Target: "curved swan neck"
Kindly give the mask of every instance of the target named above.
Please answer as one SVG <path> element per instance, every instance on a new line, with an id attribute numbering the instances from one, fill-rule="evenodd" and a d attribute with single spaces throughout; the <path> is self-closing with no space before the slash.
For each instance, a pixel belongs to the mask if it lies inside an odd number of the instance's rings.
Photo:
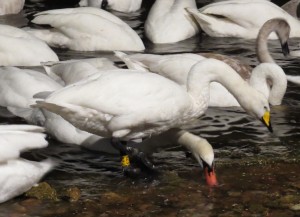
<path id="1" fill-rule="evenodd" d="M 220 83 L 235 97 L 242 107 L 246 96 L 251 95 L 248 93 L 253 91 L 246 81 L 241 78 L 236 71 L 233 70 L 230 66 L 226 64 L 221 61 L 213 59 L 207 59 L 202 61 L 201 61 L 194 65 L 190 71 L 188 75 L 187 82 L 187 90 L 192 97 L 197 101 L 201 101 L 205 96 L 209 96 L 209 84 L 214 81 Z M 208 101 L 209 99 L 203 99 Z"/>
<path id="2" fill-rule="evenodd" d="M 287 46 L 287 41 L 289 37 L 290 31 L 290 27 L 288 23 L 283 19 L 275 18 L 277 19 L 272 19 L 266 22 L 261 28 L 258 34 L 258 36 L 256 42 L 256 51 L 258 59 L 261 63 L 275 63 L 274 59 L 271 56 L 268 50 L 268 45 L 267 43 L 269 35 L 273 32 L 275 32 L 279 39 L 284 53 L 286 51 L 283 49 L 288 49 L 284 46 Z"/>
<path id="3" fill-rule="evenodd" d="M 251 78 L 250 78 L 249 82 L 251 86 L 265 95 L 271 105 L 280 105 L 286 91 L 287 85 L 287 79 L 285 74 L 281 67 L 275 64 L 271 63 L 262 63 L 253 69 Z"/>

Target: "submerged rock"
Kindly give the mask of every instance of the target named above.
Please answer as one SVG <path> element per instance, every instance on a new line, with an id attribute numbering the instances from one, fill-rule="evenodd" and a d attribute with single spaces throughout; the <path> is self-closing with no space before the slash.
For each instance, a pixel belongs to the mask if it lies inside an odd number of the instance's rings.
<path id="1" fill-rule="evenodd" d="M 75 202 L 79 200 L 81 196 L 81 192 L 79 188 L 77 187 L 70 187 L 70 188 L 62 190 L 60 194 L 59 193 L 59 197 L 63 199 L 71 202 Z"/>

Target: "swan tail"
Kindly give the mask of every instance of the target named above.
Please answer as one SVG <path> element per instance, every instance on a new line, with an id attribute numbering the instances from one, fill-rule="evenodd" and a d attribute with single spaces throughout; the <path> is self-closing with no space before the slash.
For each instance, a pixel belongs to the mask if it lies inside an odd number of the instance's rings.
<path id="1" fill-rule="evenodd" d="M 126 65 L 129 69 L 141 70 L 144 71 L 148 72 L 149 70 L 147 69 L 148 67 L 142 63 L 131 58 L 130 57 L 130 56 L 123 52 L 119 51 L 114 51 L 115 56 L 122 60 Z"/>
<path id="2" fill-rule="evenodd" d="M 211 18 L 208 16 L 202 13 L 197 9 L 193 8 L 186 8 L 186 11 L 193 16 L 196 21 L 197 21 L 200 26 L 202 25 L 200 24 L 205 25 L 210 25 L 211 23 Z"/>

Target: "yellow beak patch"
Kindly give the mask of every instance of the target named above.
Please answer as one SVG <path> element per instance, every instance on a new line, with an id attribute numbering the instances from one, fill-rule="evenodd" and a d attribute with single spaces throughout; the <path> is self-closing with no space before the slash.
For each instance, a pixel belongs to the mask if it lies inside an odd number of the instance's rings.
<path id="1" fill-rule="evenodd" d="M 268 111 L 266 111 L 263 116 L 262 118 L 264 122 L 266 125 L 266 126 L 270 126 L 270 112 Z"/>

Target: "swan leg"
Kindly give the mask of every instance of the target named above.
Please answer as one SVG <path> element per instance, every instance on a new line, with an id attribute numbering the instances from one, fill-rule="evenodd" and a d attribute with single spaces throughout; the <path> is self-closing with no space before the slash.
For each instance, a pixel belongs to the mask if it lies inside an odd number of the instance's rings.
<path id="1" fill-rule="evenodd" d="M 139 151 L 138 149 L 132 147 L 128 147 L 128 146 L 117 139 L 116 138 L 112 138 L 112 143 L 113 147 L 120 151 L 121 159 L 121 164 L 123 171 L 125 175 L 134 176 L 139 174 L 140 173 L 140 169 L 139 168 L 135 168 L 131 165 L 129 157 L 135 158 L 139 161 L 147 168 L 154 171 L 155 167 L 150 161 L 144 153 Z"/>

